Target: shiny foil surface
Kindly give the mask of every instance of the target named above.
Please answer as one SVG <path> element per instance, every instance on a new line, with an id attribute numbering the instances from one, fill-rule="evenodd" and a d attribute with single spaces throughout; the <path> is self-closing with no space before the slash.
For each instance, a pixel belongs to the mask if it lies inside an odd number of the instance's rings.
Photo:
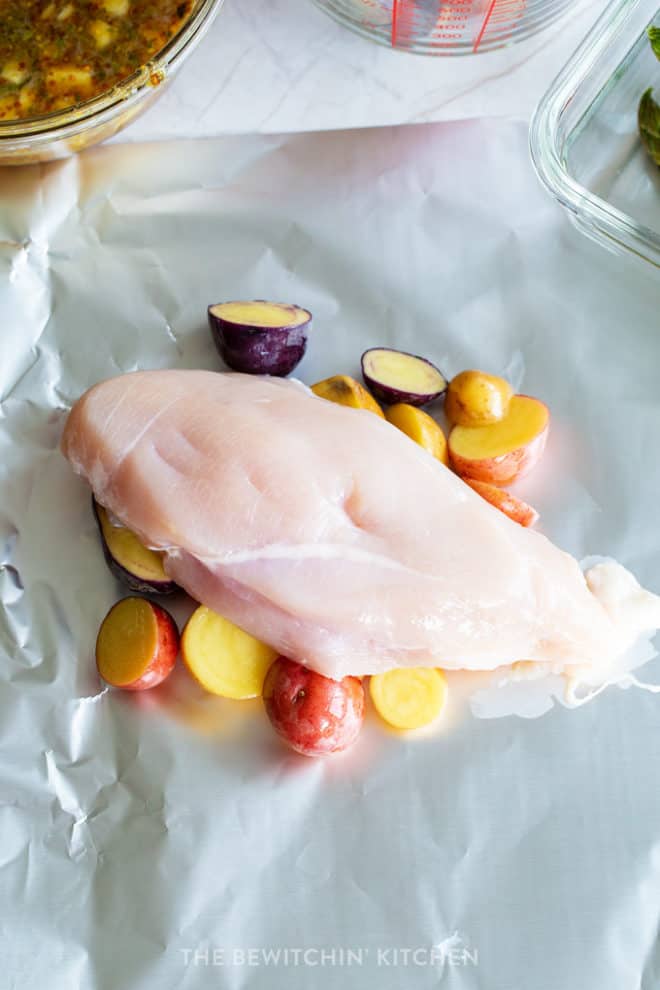
<path id="1" fill-rule="evenodd" d="M 0 950 L 1 986 L 18 990 L 163 990 L 340 988 L 494 990 L 651 990 L 660 984 L 660 788 L 660 697 L 613 687 L 576 712 L 556 705 L 537 718 L 475 718 L 455 691 L 437 729 L 419 735 L 390 733 L 371 711 L 358 744 L 344 756 L 312 761 L 285 751 L 267 722 L 260 702 L 231 702 L 203 694 L 180 665 L 164 686 L 133 695 L 103 688 L 94 669 L 94 643 L 100 620 L 123 592 L 104 564 L 87 491 L 57 449 L 67 410 L 85 389 L 102 378 L 143 367 L 222 368 L 205 322 L 208 303 L 240 297 L 283 299 L 312 309 L 315 326 L 298 376 L 309 383 L 334 373 L 358 374 L 361 352 L 388 343 L 430 357 L 449 376 L 466 367 L 486 367 L 549 403 L 554 421 L 543 465 L 515 489 L 541 512 L 541 530 L 577 557 L 613 555 L 649 588 L 660 592 L 658 277 L 582 239 L 538 186 L 527 157 L 525 127 L 503 121 L 278 137 L 245 137 L 100 149 L 63 163 L 0 172 Z M 172 608 L 181 623 L 192 607 L 182 596 Z M 650 662 L 643 679 L 660 680 L 657 662 Z"/>

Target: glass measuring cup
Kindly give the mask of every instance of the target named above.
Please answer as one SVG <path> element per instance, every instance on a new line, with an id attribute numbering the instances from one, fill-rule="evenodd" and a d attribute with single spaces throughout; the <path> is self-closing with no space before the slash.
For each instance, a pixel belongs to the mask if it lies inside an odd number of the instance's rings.
<path id="1" fill-rule="evenodd" d="M 444 55 L 468 54 L 496 49 L 523 39 L 549 25 L 569 6 L 572 0 L 313 0 L 315 5 L 358 34 L 387 46 L 419 54 Z"/>

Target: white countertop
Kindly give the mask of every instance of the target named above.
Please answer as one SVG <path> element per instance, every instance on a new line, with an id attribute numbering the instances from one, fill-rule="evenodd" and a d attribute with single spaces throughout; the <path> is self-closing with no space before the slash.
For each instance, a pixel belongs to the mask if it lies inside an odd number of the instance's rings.
<path id="1" fill-rule="evenodd" d="M 465 57 L 422 57 L 389 50 L 356 36 L 319 11 L 309 0 L 227 0 L 213 26 L 158 104 L 115 140 L 152 140 L 179 136 L 196 137 L 228 133 L 301 131 L 478 117 L 509 116 L 528 119 L 543 92 L 601 12 L 605 0 L 575 0 L 574 7 L 553 26 L 529 40 L 504 50 Z"/>

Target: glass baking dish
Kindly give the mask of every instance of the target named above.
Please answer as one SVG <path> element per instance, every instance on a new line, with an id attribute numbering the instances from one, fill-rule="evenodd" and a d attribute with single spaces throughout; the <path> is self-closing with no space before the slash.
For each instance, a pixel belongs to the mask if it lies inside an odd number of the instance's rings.
<path id="1" fill-rule="evenodd" d="M 87 102 L 37 118 L 6 121 L 0 121 L 0 165 L 9 165 L 41 162 L 65 157 L 106 139 L 121 130 L 155 101 L 175 73 L 207 31 L 225 0 L 198 0 L 190 17 L 181 29 L 157 55 L 133 74 L 110 90 Z"/>
<path id="2" fill-rule="evenodd" d="M 541 180 L 567 210 L 583 232 L 617 251 L 628 251 L 660 268 L 660 170 L 644 151 L 637 129 L 637 108 L 642 94 L 650 87 L 656 87 L 656 99 L 660 90 L 660 63 L 652 52 L 646 32 L 651 25 L 660 25 L 659 0 L 613 0 L 552 85 L 535 112 L 530 131 L 530 145 L 533 162 Z"/>

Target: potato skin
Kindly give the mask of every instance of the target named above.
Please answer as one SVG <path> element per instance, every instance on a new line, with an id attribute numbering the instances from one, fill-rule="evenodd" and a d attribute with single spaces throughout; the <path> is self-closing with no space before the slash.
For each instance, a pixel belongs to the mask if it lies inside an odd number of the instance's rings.
<path id="1" fill-rule="evenodd" d="M 428 359 L 421 356 L 387 347 L 368 348 L 361 357 L 362 376 L 366 386 L 375 397 L 386 405 L 403 403 L 415 407 L 425 406 L 446 394 L 447 380 L 443 373 Z M 423 388 L 420 383 L 413 389 L 404 384 L 409 377 L 411 367 L 416 370 L 419 376 L 420 368 L 426 380 Z M 389 373 L 382 367 L 384 358 L 390 362 Z M 391 361 L 396 362 L 396 375 L 392 374 Z"/>
<path id="2" fill-rule="evenodd" d="M 340 681 L 330 679 L 288 658 L 279 656 L 269 670 L 264 681 L 263 698 L 266 712 L 276 732 L 293 749 L 304 756 L 321 756 L 345 750 L 355 742 L 360 732 L 365 717 L 365 695 L 360 678 L 349 676 Z"/>
<path id="3" fill-rule="evenodd" d="M 534 468 L 541 458 L 545 449 L 548 431 L 548 426 L 530 443 L 497 457 L 474 459 L 465 458 L 459 455 L 452 449 L 450 432 L 449 441 L 449 451 L 450 463 L 455 472 L 463 478 L 484 482 L 500 487 L 504 487 L 525 476 Z"/>
<path id="4" fill-rule="evenodd" d="M 477 370 L 466 370 L 455 376 L 449 384 L 445 399 L 445 410 L 448 418 L 454 425 L 471 426 L 483 426 L 503 419 L 507 412 L 513 393 L 512 387 L 505 379 Z"/>
<path id="5" fill-rule="evenodd" d="M 179 648 L 179 635 L 177 625 L 169 612 L 154 603 L 151 603 L 156 616 L 158 627 L 158 644 L 156 653 L 147 671 L 138 679 L 131 684 L 122 686 L 124 690 L 135 691 L 146 690 L 156 686 L 166 679 L 174 668 Z"/>
<path id="6" fill-rule="evenodd" d="M 348 375 L 336 375 L 318 382 L 311 386 L 311 390 L 316 396 L 350 408 L 363 409 L 384 418 L 384 413 L 376 401 L 363 385 Z"/>
<path id="7" fill-rule="evenodd" d="M 221 311 L 223 304 L 214 304 L 208 307 L 208 320 L 213 341 L 223 361 L 235 371 L 250 374 L 267 374 L 284 378 L 293 371 L 305 354 L 312 317 L 310 312 L 294 305 L 284 304 L 268 304 L 264 301 L 257 300 L 254 302 L 281 307 L 284 321 L 278 326 L 255 326 L 223 318 Z M 299 313 L 307 314 L 307 320 L 303 323 L 294 318 Z M 292 325 L 286 325 L 286 310 L 291 310 Z"/>
<path id="8" fill-rule="evenodd" d="M 539 518 L 538 514 L 532 506 L 505 490 L 489 483 L 464 478 L 465 483 L 492 505 L 515 522 L 526 528 L 535 525 Z"/>

